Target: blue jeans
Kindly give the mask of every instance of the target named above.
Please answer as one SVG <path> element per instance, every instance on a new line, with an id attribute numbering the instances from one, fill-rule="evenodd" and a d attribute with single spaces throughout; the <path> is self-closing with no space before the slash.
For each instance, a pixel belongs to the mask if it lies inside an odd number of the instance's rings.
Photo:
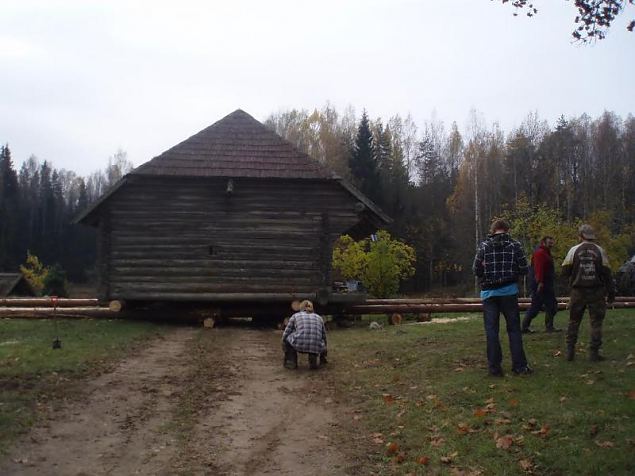
<path id="1" fill-rule="evenodd" d="M 523 347 L 517 294 L 508 296 L 499 296 L 491 297 L 483 301 L 484 315 L 484 322 L 487 344 L 487 353 L 488 365 L 490 372 L 501 371 L 502 353 L 499 336 L 499 331 L 500 313 L 502 312 L 506 321 L 506 326 L 509 342 L 512 364 L 512 370 L 521 370 L 527 366 L 527 362 Z"/>
<path id="2" fill-rule="evenodd" d="M 554 288 L 552 287 L 543 287 L 542 293 L 532 289 L 532 299 L 530 308 L 526 312 L 522 324 L 522 329 L 528 329 L 530 326 L 532 321 L 540 312 L 544 305 L 545 313 L 545 326 L 547 330 L 554 328 L 554 317 L 558 311 L 558 306 Z"/>

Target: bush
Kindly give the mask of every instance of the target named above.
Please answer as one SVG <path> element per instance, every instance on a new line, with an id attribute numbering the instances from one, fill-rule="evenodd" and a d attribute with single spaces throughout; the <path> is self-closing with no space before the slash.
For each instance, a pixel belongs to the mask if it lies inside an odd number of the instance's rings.
<path id="1" fill-rule="evenodd" d="M 43 282 L 43 294 L 45 295 L 63 297 L 68 297 L 68 284 L 66 276 L 66 273 L 59 264 L 55 264 L 53 267 L 49 268 Z"/>
<path id="2" fill-rule="evenodd" d="M 388 297 L 397 293 L 400 281 L 413 275 L 415 270 L 413 266 L 416 260 L 415 249 L 400 241 L 393 240 L 388 232 L 384 230 L 379 230 L 372 241 L 369 237 L 356 243 L 349 235 L 342 236 L 336 243 L 333 254 L 333 267 L 341 272 L 346 279 L 358 279 L 363 283 L 372 295 L 381 298 Z"/>

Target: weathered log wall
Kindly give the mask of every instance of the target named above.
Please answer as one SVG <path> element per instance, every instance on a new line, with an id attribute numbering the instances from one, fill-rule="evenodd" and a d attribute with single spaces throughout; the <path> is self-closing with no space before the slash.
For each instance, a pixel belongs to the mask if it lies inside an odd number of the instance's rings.
<path id="1" fill-rule="evenodd" d="M 212 293 L 280 293 L 313 292 L 330 284 L 330 256 L 333 243 L 341 233 L 345 232 L 359 222 L 359 208 L 354 207 L 358 201 L 334 181 L 325 181 L 233 179 L 233 193 L 227 194 L 227 178 L 200 179 L 136 177 L 114 194 L 101 212 L 100 225 L 99 269 L 103 280 L 100 292 L 101 299 L 155 299 L 162 294 L 189 298 Z"/>

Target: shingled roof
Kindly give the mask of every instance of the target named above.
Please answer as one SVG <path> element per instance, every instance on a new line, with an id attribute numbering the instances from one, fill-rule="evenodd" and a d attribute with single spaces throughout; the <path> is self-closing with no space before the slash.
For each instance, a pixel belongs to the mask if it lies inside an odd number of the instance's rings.
<path id="1" fill-rule="evenodd" d="M 12 295 L 25 296 L 35 296 L 35 293 L 30 285 L 26 280 L 21 273 L 0 273 L 0 297 L 4 297 Z"/>
<path id="2" fill-rule="evenodd" d="M 238 109 L 212 125 L 138 167 L 125 176 L 73 221 L 83 222 L 116 192 L 127 183 L 129 176 L 213 177 L 239 177 L 285 179 L 308 179 L 335 180 L 361 202 L 384 222 L 388 224 L 392 220 L 369 199 L 348 182 L 308 155 L 300 151 L 292 144 L 242 110 Z"/>
<path id="3" fill-rule="evenodd" d="M 238 109 L 217 122 L 180 143 L 132 171 L 131 175 L 149 175 L 199 177 L 249 177 L 317 179 L 339 179 L 334 173 L 287 141 L 242 110 Z"/>

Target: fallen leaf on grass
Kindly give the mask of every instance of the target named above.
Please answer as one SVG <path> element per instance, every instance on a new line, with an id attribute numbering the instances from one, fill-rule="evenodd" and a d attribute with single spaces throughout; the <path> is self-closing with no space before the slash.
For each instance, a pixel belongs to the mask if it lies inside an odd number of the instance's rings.
<path id="1" fill-rule="evenodd" d="M 496 384 L 491 384 L 490 383 L 489 388 L 492 389 L 496 388 Z"/>
<path id="2" fill-rule="evenodd" d="M 512 446 L 513 442 L 513 437 L 510 435 L 505 435 L 496 439 L 496 447 L 500 449 L 508 449 Z"/>
<path id="3" fill-rule="evenodd" d="M 523 426 L 523 429 L 528 430 L 530 430 L 536 427 L 537 425 L 537 420 L 533 418 L 530 418 L 527 422 L 527 424 Z"/>
<path id="4" fill-rule="evenodd" d="M 376 437 L 371 439 L 374 444 L 379 445 L 383 444 L 385 441 L 383 437 Z"/>
<path id="5" fill-rule="evenodd" d="M 404 462 L 406 458 L 406 457 L 405 453 L 401 452 L 400 452 L 393 458 L 392 462 L 396 464 L 400 464 Z"/>
<path id="6" fill-rule="evenodd" d="M 561 402 L 559 403 L 564 403 L 567 399 L 567 397 L 565 396 L 561 396 L 559 400 Z"/>
<path id="7" fill-rule="evenodd" d="M 457 425 L 457 429 L 460 434 L 465 434 L 470 433 L 472 429 L 471 430 L 470 426 L 465 423 L 460 423 Z"/>
<path id="8" fill-rule="evenodd" d="M 509 401 L 509 405 L 513 407 L 514 407 L 518 406 L 519 402 L 520 401 L 516 399 L 512 399 Z"/>
<path id="9" fill-rule="evenodd" d="M 460 367 L 456 368 L 455 367 L 454 372 L 463 372 L 464 370 L 464 368 Z"/>
<path id="10" fill-rule="evenodd" d="M 557 351 L 553 353 L 553 357 L 557 357 L 561 355 L 562 354 L 560 350 Z"/>
<path id="11" fill-rule="evenodd" d="M 442 463 L 446 464 L 450 464 L 458 455 L 458 451 L 445 456 L 442 456 L 440 459 Z"/>
<path id="12" fill-rule="evenodd" d="M 422 465 L 428 465 L 430 461 L 430 458 L 427 456 L 421 456 L 417 458 L 416 463 Z"/>
<path id="13" fill-rule="evenodd" d="M 386 454 L 389 456 L 396 454 L 399 450 L 399 446 L 398 444 L 394 442 L 391 442 L 386 445 Z"/>
<path id="14" fill-rule="evenodd" d="M 434 435 L 430 437 L 430 442 L 431 446 L 435 447 L 439 447 L 443 445 L 445 442 L 444 438 L 441 437 L 437 435 Z"/>
<path id="15" fill-rule="evenodd" d="M 596 440 L 595 443 L 598 447 L 605 448 L 612 448 L 616 445 L 613 442 L 609 441 L 600 441 Z"/>
<path id="16" fill-rule="evenodd" d="M 494 422 L 497 425 L 501 425 L 510 424 L 511 422 L 511 420 L 507 418 L 496 418 Z"/>
<path id="17" fill-rule="evenodd" d="M 531 471 L 531 470 L 533 467 L 533 463 L 529 460 L 525 459 L 521 459 L 520 461 L 519 459 L 519 466 L 525 471 Z"/>
<path id="18" fill-rule="evenodd" d="M 383 394 L 382 396 L 385 404 L 388 405 L 390 405 L 394 403 L 395 399 L 392 395 L 388 394 Z"/>
<path id="19" fill-rule="evenodd" d="M 545 424 L 543 424 L 540 429 L 541 430 L 532 431 L 531 433 L 542 438 L 544 438 L 549 434 L 550 430 L 550 429 L 549 425 Z"/>
<path id="20" fill-rule="evenodd" d="M 588 385 L 593 385 L 595 383 L 594 380 L 590 379 L 585 382 Z"/>
<path id="21" fill-rule="evenodd" d="M 481 408 L 477 408 L 474 412 L 474 416 L 479 417 L 484 417 L 487 413 L 486 409 Z"/>
<path id="22" fill-rule="evenodd" d="M 634 400 L 635 400 L 635 390 L 630 390 L 632 391 L 629 391 L 627 395 L 629 399 Z"/>

